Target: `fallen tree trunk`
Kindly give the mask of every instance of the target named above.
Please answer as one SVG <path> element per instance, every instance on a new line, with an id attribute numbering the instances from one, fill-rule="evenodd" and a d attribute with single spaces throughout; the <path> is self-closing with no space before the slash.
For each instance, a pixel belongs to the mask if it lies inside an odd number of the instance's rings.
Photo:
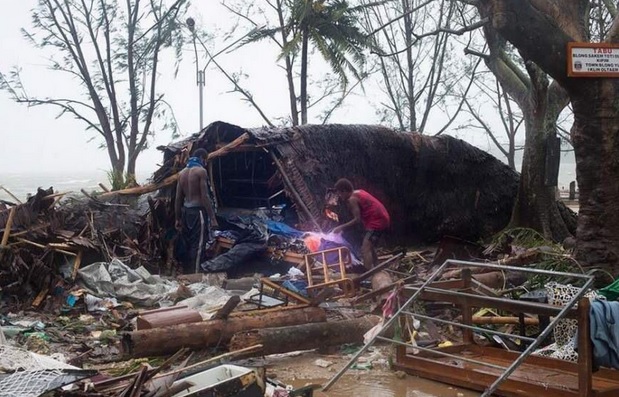
<path id="1" fill-rule="evenodd" d="M 263 346 L 262 350 L 255 353 L 262 355 L 277 354 L 300 350 L 308 350 L 328 346 L 335 346 L 347 343 L 363 343 L 365 333 L 380 322 L 380 316 L 366 316 L 357 319 L 282 327 L 276 328 L 255 329 L 238 333 L 233 336 L 229 345 L 230 349 L 235 350 L 258 344 Z"/>
<path id="2" fill-rule="evenodd" d="M 208 320 L 203 322 L 177 325 L 160 328 L 141 330 L 123 334 L 122 347 L 123 354 L 134 357 L 154 356 L 174 353 L 181 348 L 200 349 L 228 342 L 234 334 L 242 331 L 272 327 L 278 327 L 310 323 L 326 322 L 326 314 L 323 309 L 315 307 L 304 307 L 291 309 L 280 309 L 276 311 L 255 311 L 249 314 L 231 316 L 227 319 Z"/>

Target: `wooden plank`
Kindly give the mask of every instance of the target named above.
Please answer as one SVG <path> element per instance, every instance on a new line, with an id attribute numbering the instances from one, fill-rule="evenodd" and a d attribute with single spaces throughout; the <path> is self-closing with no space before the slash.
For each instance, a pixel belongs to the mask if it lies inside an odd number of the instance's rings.
<path id="1" fill-rule="evenodd" d="M 358 277 L 354 279 L 355 284 L 358 284 L 364 280 L 368 279 L 375 274 L 383 270 L 389 266 L 393 264 L 393 262 L 403 257 L 405 253 L 402 252 L 388 259 L 369 270 L 362 274 Z"/>
<path id="2" fill-rule="evenodd" d="M 0 248 L 6 248 L 11 230 L 16 210 L 17 206 L 15 206 L 11 208 L 4 230 L 3 236 L 0 244 Z"/>
<path id="3" fill-rule="evenodd" d="M 529 356 L 519 370 L 510 377 L 510 380 L 531 383 L 538 382 L 534 387 L 556 387 L 560 393 L 565 392 L 565 386 L 570 385 L 571 390 L 569 395 L 581 397 L 578 372 L 579 367 L 576 363 L 539 356 Z M 410 365 L 416 370 L 426 370 L 431 367 L 430 362 L 442 366 L 442 370 L 437 368 L 437 374 L 416 374 L 432 379 L 460 386 L 460 378 L 456 377 L 451 380 L 444 379 L 450 377 L 453 371 L 453 358 L 438 357 L 432 358 L 428 353 L 422 352 L 414 356 L 398 354 L 397 359 L 397 364 L 406 367 Z M 459 351 L 451 348 L 448 353 L 461 355 L 481 361 L 503 366 L 508 366 L 518 357 L 520 353 L 473 345 L 469 345 Z M 617 379 L 617 371 L 609 370 L 600 370 L 594 374 L 592 381 L 592 388 L 587 397 L 597 396 L 599 392 L 609 395 L 619 395 L 619 379 Z M 479 365 L 464 363 L 463 368 L 470 372 L 468 377 L 477 377 L 480 372 L 486 372 L 494 376 L 485 386 L 490 385 L 499 375 L 501 371 Z M 560 394 L 536 394 L 534 389 L 524 388 L 529 394 L 515 394 L 520 396 L 543 395 L 562 395 Z M 503 390 L 500 386 L 498 395 L 506 395 Z M 614 394 L 608 394 L 611 390 Z"/>
<path id="4" fill-rule="evenodd" d="M 473 326 L 472 318 L 473 314 L 472 308 L 467 300 L 464 300 L 461 305 L 462 319 L 462 323 L 466 325 Z M 466 344 L 472 344 L 474 341 L 473 334 L 473 330 L 468 328 L 463 328 L 462 331 L 463 342 Z M 462 269 L 462 280 L 463 280 L 465 289 L 469 289 L 471 285 L 471 281 L 472 275 L 470 269 Z"/>
<path id="5" fill-rule="evenodd" d="M 310 300 L 296 293 L 285 288 L 274 282 L 267 277 L 265 277 L 260 279 L 261 283 L 270 287 L 293 299 L 298 302 L 305 304 L 310 304 Z"/>
<path id="6" fill-rule="evenodd" d="M 578 375 L 579 397 L 592 397 L 592 391 L 593 387 L 592 380 L 592 368 L 593 364 L 589 317 L 590 302 L 588 298 L 582 298 L 578 304 L 578 338 L 577 342 L 578 348 Z"/>

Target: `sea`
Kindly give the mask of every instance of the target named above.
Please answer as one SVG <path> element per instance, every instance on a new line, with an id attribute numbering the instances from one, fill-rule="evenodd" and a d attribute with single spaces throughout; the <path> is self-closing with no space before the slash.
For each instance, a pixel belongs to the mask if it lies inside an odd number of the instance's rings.
<path id="1" fill-rule="evenodd" d="M 11 194 L 23 202 L 27 199 L 28 195 L 34 195 L 38 188 L 48 189 L 52 187 L 56 193 L 80 194 L 81 188 L 87 192 L 102 191 L 99 182 L 109 188 L 111 187 L 106 171 L 102 170 L 95 170 L 93 171 L 64 171 L 28 172 L 0 173 L 0 200 L 5 200 L 11 202 L 16 202 Z M 138 184 L 147 183 L 152 174 L 147 172 L 142 172 L 137 174 Z"/>

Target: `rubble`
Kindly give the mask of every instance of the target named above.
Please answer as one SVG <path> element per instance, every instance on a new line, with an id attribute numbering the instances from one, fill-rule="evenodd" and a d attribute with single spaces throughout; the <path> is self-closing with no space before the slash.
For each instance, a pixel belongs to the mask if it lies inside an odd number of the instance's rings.
<path id="1" fill-rule="evenodd" d="M 569 252 L 528 230 L 513 230 L 497 235 L 488 246 L 448 236 L 435 247 L 397 247 L 391 240 L 372 270 L 360 268 L 354 236 L 336 236 L 327 232 L 334 221 L 347 215 L 330 205 L 325 189 L 331 181 L 321 173 L 328 164 L 350 171 L 356 167 L 326 154 L 322 166 L 315 151 L 331 140 L 314 127 L 268 131 L 245 129 L 217 122 L 190 140 L 164 148 L 164 166 L 155 174 L 152 185 L 101 194 L 83 192 L 77 196 L 41 189 L 24 203 L 0 203 L 0 284 L 4 316 L 0 316 L 0 347 L 19 348 L 28 353 L 66 359 L 74 386 L 54 392 L 60 396 L 178 396 L 218 371 L 228 371 L 242 359 L 249 365 L 240 365 L 245 384 L 260 383 L 259 357 L 302 350 L 327 352 L 345 345 L 353 352 L 326 353 L 312 363 L 329 372 L 338 370 L 338 358 L 361 356 L 355 367 L 362 374 L 391 367 L 407 369 L 399 360 L 408 354 L 418 359 L 426 350 L 459 352 L 462 343 L 500 350 L 497 356 L 515 358 L 528 344 L 513 342 L 511 336 L 537 337 L 558 311 L 540 300 L 548 296 L 529 293 L 549 286 L 546 272 L 523 278 L 520 269 L 560 270 L 565 273 L 582 273 Z M 206 147 L 219 180 L 213 181 L 221 228 L 209 244 L 210 259 L 201 265 L 206 274 L 178 275 L 174 252 L 176 235 L 173 213 L 174 181 L 191 147 Z M 480 202 L 456 215 L 442 218 L 437 203 L 449 200 L 442 195 L 417 198 L 431 207 L 432 219 L 421 222 L 419 211 L 407 218 L 405 208 L 398 208 L 399 221 L 423 225 L 425 237 L 471 227 L 463 236 L 484 236 L 499 229 L 500 216 L 483 201 L 489 199 L 495 208 L 507 206 L 509 191 L 514 189 L 511 173 L 498 166 L 487 172 L 508 183 L 494 197 L 475 192 Z M 367 138 L 387 134 L 392 142 L 408 142 L 405 149 L 425 157 L 460 143 L 412 136 L 391 136 L 391 131 L 362 130 Z M 389 323 L 415 288 L 420 289 L 448 259 L 453 262 L 431 288 L 463 294 L 457 301 L 432 289 L 424 292 L 423 297 L 398 323 Z M 368 354 L 359 347 L 378 336 L 411 345 L 404 353 Z M 26 368 L 3 366 L 1 380 L 29 375 Z M 284 384 L 270 387 L 274 396 L 290 392 Z M 548 334 L 542 345 L 553 350 L 557 336 Z M 511 310 L 487 304 L 509 298 Z M 240 165 L 250 154 L 251 179 Z M 409 165 L 419 178 L 427 176 L 413 160 Z M 471 151 L 473 163 L 488 161 L 482 154 Z M 471 165 L 461 164 L 449 170 L 459 175 Z M 157 188 L 160 192 L 147 197 L 130 197 Z M 411 225 L 398 225 L 404 239 Z M 541 311 L 524 313 L 525 303 Z M 231 188 L 234 183 L 256 189 L 253 193 L 240 187 Z M 493 265 L 478 272 L 481 261 Z M 444 371 L 437 379 L 453 381 Z M 348 137 L 345 126 L 333 129 Z M 481 330 L 457 328 L 462 323 Z M 573 274 L 557 281 L 573 282 Z M 400 187 L 378 186 L 384 191 Z M 476 210 L 484 215 L 473 220 Z M 472 266 L 458 260 L 475 261 Z M 404 371 L 393 376 L 404 379 Z"/>

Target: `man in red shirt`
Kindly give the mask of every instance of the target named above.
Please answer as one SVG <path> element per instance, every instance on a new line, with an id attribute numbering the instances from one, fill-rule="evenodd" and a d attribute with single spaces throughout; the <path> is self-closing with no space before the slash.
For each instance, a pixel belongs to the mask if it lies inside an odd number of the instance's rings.
<path id="1" fill-rule="evenodd" d="M 352 183 L 347 179 L 339 179 L 334 186 L 335 191 L 341 200 L 347 202 L 353 216 L 352 220 L 333 229 L 333 233 L 340 233 L 345 229 L 360 223 L 364 226 L 365 232 L 361 248 L 363 258 L 364 266 L 369 270 L 377 264 L 377 255 L 375 249 L 375 245 L 383 234 L 390 226 L 390 216 L 383 204 L 373 196 L 364 190 L 354 190 Z"/>

